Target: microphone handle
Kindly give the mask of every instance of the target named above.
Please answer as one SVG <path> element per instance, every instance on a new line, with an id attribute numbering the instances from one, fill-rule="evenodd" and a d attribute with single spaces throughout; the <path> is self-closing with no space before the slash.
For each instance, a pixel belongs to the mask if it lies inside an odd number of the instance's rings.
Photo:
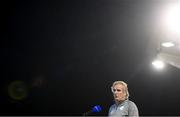
<path id="1" fill-rule="evenodd" d="M 83 112 L 83 116 L 86 116 L 90 114 L 91 112 L 92 114 L 92 110 L 88 111 L 84 113 Z"/>

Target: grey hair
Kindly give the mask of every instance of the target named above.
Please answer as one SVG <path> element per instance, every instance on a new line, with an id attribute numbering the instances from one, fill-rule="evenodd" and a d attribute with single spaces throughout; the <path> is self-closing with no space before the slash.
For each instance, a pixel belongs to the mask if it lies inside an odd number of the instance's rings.
<path id="1" fill-rule="evenodd" d="M 120 84 L 124 86 L 125 90 L 124 90 L 126 94 L 126 99 L 130 98 L 129 97 L 129 93 L 127 83 L 126 83 L 123 81 L 116 81 L 112 84 L 111 89 L 113 89 L 115 85 Z"/>

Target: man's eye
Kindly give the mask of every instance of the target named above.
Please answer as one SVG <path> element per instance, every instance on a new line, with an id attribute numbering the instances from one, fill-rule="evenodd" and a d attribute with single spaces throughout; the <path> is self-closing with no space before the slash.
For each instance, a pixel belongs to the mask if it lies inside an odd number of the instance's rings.
<path id="1" fill-rule="evenodd" d="M 121 89 L 113 89 L 113 92 L 117 92 L 115 91 L 120 92 L 121 92 Z"/>
<path id="2" fill-rule="evenodd" d="M 117 88 L 117 92 L 120 92 L 122 90 L 118 89 Z"/>

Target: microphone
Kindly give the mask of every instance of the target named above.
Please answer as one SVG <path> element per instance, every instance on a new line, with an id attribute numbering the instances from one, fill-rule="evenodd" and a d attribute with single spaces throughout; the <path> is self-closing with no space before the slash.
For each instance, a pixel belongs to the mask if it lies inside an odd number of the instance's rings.
<path id="1" fill-rule="evenodd" d="M 94 106 L 91 110 L 84 113 L 83 116 L 86 116 L 92 113 L 96 113 L 101 111 L 102 109 L 100 105 L 95 105 L 97 106 Z"/>

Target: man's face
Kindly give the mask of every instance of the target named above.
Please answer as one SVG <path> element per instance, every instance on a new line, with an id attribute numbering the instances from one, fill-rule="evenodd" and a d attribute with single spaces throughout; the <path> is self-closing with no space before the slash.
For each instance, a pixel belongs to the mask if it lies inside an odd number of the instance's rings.
<path id="1" fill-rule="evenodd" d="M 123 85 L 119 84 L 118 84 L 114 86 L 113 89 L 113 94 L 115 101 L 116 101 L 120 102 L 125 100 L 126 95 L 125 91 L 125 87 Z"/>

